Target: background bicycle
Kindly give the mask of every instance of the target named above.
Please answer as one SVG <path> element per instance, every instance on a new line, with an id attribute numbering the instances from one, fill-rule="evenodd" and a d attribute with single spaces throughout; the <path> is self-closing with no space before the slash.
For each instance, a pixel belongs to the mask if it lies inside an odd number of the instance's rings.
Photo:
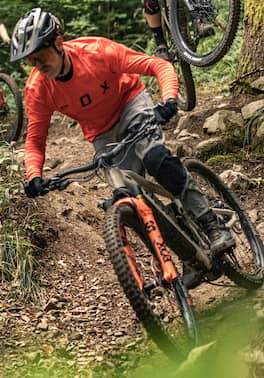
<path id="1" fill-rule="evenodd" d="M 227 53 L 231 46 L 235 37 L 237 31 L 240 18 L 240 0 L 161 0 L 160 3 L 163 28 L 169 52 L 170 60 L 174 65 L 179 77 L 179 93 L 178 104 L 181 109 L 185 111 L 190 111 L 196 106 L 196 98 L 195 87 L 190 64 L 201 67 L 205 67 L 217 63 Z"/>
<path id="2" fill-rule="evenodd" d="M 205 67 L 217 63 L 229 50 L 235 38 L 240 18 L 240 10 L 241 4 L 240 0 L 170 0 L 169 15 L 172 38 L 177 48 L 179 55 L 187 62 L 196 66 Z M 167 0 L 162 0 L 165 5 Z"/>
<path id="3" fill-rule="evenodd" d="M 177 45 L 176 46 L 172 39 L 172 34 L 170 18 L 169 13 L 168 1 L 165 0 L 161 2 L 161 11 L 162 23 L 164 34 L 167 44 L 169 52 L 170 61 L 174 66 L 179 78 L 179 85 L 178 104 L 179 108 L 185 111 L 191 111 L 195 107 L 196 103 L 196 99 L 195 86 L 190 65 L 189 63 L 184 60 L 179 56 Z"/>
<path id="4" fill-rule="evenodd" d="M 22 97 L 20 93 L 19 89 L 15 81 L 11 76 L 4 73 L 0 72 L 0 142 L 8 142 L 17 141 L 19 138 L 22 130 L 23 124 L 23 108 Z M 0 43 L 0 48 L 8 48 L 9 46 L 4 43 Z"/>

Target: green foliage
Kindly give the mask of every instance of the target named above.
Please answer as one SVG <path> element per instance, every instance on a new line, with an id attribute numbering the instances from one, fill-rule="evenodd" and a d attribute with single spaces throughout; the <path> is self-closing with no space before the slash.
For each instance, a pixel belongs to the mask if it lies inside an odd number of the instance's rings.
<path id="1" fill-rule="evenodd" d="M 34 7 L 36 2 L 32 1 L 16 0 L 9 1 L 11 0 L 1 0 L 1 11 L 0 22 L 5 24 L 9 35 L 12 36 L 12 31 L 16 23 L 21 16 L 28 10 Z M 9 48 L 0 48 L 0 71 L 10 74 L 15 71 L 19 71 L 22 75 L 23 73 L 20 68 L 20 64 L 10 64 L 9 59 Z"/>
<path id="2" fill-rule="evenodd" d="M 12 357 L 16 355 L 17 359 L 7 371 L 6 377 L 31 377 L 48 378 L 52 377 L 71 378 L 77 377 L 88 378 L 119 378 L 123 377 L 134 378 L 217 378 L 229 377 L 234 378 L 263 377 L 263 364 L 259 375 L 254 374 L 254 365 L 249 362 L 250 348 L 254 351 L 254 338 L 258 335 L 263 337 L 263 328 L 261 322 L 257 319 L 253 309 L 255 299 L 239 296 L 214 307 L 208 312 L 198 314 L 201 320 L 200 329 L 203 336 L 201 347 L 196 348 L 189 354 L 188 359 L 179 366 L 170 360 L 151 343 L 146 340 L 132 349 L 126 347 L 115 349 L 113 355 L 104 355 L 100 363 L 95 361 L 79 362 L 74 349 L 70 349 L 70 353 L 59 346 L 57 340 L 50 340 L 50 343 L 43 348 L 43 339 L 39 338 L 33 347 L 25 353 L 25 349 L 20 348 L 18 343 L 12 350 Z M 50 351 L 49 355 L 45 349 Z"/>
<path id="3" fill-rule="evenodd" d="M 152 55 L 154 50 L 153 39 L 150 31 L 146 24 L 143 12 L 143 2 L 131 0 L 124 1 L 120 0 L 81 0 L 77 1 L 73 0 L 39 0 L 35 1 L 13 0 L 12 2 L 5 0 L 1 2 L 1 16 L 10 34 L 19 17 L 29 10 L 34 7 L 41 7 L 45 10 L 53 13 L 57 16 L 64 22 L 66 32 L 65 39 L 72 39 L 82 36 L 103 36 L 125 44 L 135 49 L 146 53 Z M 203 69 L 192 67 L 197 91 L 219 90 L 219 84 L 224 90 L 228 90 L 227 83 L 231 81 L 236 77 L 236 73 L 242 36 L 242 26 L 231 49 L 225 57 L 215 66 Z M 9 60 L 9 50 L 0 49 L 0 71 L 13 74 L 19 72 L 19 84 L 23 85 L 28 72 L 18 63 L 10 65 Z M 149 87 L 152 93 L 157 93 L 159 89 L 155 79 L 149 78 L 144 80 Z"/>
<path id="4" fill-rule="evenodd" d="M 10 35 L 18 19 L 27 11 L 34 7 L 39 7 L 54 14 L 64 23 L 66 32 L 65 39 L 73 39 L 82 36 L 103 36 L 125 44 L 133 48 L 145 49 L 150 33 L 147 33 L 146 23 L 143 14 L 143 5 L 141 1 L 128 0 L 124 2 L 121 0 L 59 0 L 55 1 L 51 0 L 26 1 L 18 0 L 11 1 L 1 1 L 1 17 L 5 24 Z M 0 71 L 10 73 L 17 71 L 24 75 L 25 74 L 19 63 L 13 64 L 9 64 L 9 49 L 0 49 Z"/>
<path id="5" fill-rule="evenodd" d="M 42 8 L 55 14 L 64 21 L 67 39 L 77 38 L 75 37 L 90 35 L 103 36 L 126 44 L 134 48 L 138 44 L 145 46 L 147 41 L 146 28 L 143 16 L 143 7 L 141 2 L 136 2 L 133 0 L 128 0 L 124 2 L 120 0 L 81 0 L 77 2 L 73 0 L 59 0 L 55 2 L 51 0 L 39 0 L 37 2 Z"/>
<path id="6" fill-rule="evenodd" d="M 33 275 L 33 271 L 36 264 L 35 258 L 33 256 L 33 245 L 27 239 L 25 235 L 25 230 L 30 228 L 31 218 L 24 217 L 22 209 L 27 210 L 25 204 L 21 204 L 22 181 L 23 177 L 20 165 L 17 163 L 16 156 L 20 151 L 15 151 L 7 145 L 0 148 L 0 171 L 1 175 L 0 180 L 0 226 L 1 230 L 0 239 L 0 268 L 2 280 L 6 279 L 12 281 L 14 286 L 18 288 L 22 293 L 27 294 L 31 293 L 35 286 L 32 279 Z"/>
<path id="7" fill-rule="evenodd" d="M 229 91 L 228 84 L 236 78 L 239 61 L 241 42 L 242 44 L 242 27 L 241 25 L 233 44 L 231 48 L 224 58 L 220 60 L 217 64 L 210 67 L 204 68 L 192 67 L 192 70 L 196 86 L 197 92 L 210 91 L 214 90 L 219 92 L 219 87 L 224 91 Z"/>
<path id="8" fill-rule="evenodd" d="M 237 155 L 233 154 L 228 154 L 224 155 L 217 155 L 213 156 L 206 161 L 206 163 L 208 166 L 212 166 L 212 167 L 217 164 L 223 162 L 223 163 L 233 161 L 231 162 L 235 162 L 234 163 L 238 161 L 238 159 Z"/>

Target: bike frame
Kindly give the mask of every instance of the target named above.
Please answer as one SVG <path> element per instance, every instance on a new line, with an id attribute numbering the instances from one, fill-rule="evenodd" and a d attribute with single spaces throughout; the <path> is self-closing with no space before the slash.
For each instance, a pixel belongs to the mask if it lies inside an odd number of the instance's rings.
<path id="1" fill-rule="evenodd" d="M 159 210 L 158 206 L 156 206 L 148 195 L 148 191 L 165 197 L 174 200 L 174 196 L 158 184 L 150 182 L 143 177 L 134 172 L 120 169 L 116 167 L 105 170 L 105 178 L 114 191 L 125 187 L 132 191 L 135 184 L 140 186 L 143 193 L 136 196 L 121 198 L 113 204 L 118 205 L 123 203 L 132 205 L 135 209 L 143 223 L 145 230 L 151 246 L 159 261 L 164 275 L 164 280 L 170 283 L 178 276 L 173 264 L 170 254 L 165 245 L 162 233 L 153 213 L 152 209 L 156 207 Z M 165 227 L 170 234 L 174 235 L 174 242 L 171 248 L 176 250 L 179 257 L 187 263 L 195 259 L 197 269 L 201 269 L 207 271 L 212 268 L 212 264 L 208 256 L 202 248 L 201 248 L 193 241 L 189 237 L 174 221 L 172 218 L 165 214 L 161 213 L 160 216 L 165 222 Z M 142 278 L 137 272 L 133 263 L 134 257 L 133 253 L 127 246 L 126 252 L 128 256 L 128 260 L 134 272 L 140 287 L 142 287 Z M 123 231 L 124 241 L 126 236 Z M 182 248 L 178 248 L 182 245 Z"/>

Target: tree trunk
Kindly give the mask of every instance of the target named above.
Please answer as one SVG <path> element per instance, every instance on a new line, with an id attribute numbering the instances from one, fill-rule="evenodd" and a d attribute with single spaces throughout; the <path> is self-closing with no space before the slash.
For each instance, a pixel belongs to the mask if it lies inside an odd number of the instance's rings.
<path id="1" fill-rule="evenodd" d="M 245 78 L 239 83 L 246 85 L 246 83 L 252 82 L 254 78 L 255 79 L 264 74 L 263 69 L 264 71 L 264 4 L 263 0 L 245 0 L 244 16 L 243 25 L 244 26 L 243 39 L 240 56 L 240 61 L 238 71 L 238 78 Z"/>

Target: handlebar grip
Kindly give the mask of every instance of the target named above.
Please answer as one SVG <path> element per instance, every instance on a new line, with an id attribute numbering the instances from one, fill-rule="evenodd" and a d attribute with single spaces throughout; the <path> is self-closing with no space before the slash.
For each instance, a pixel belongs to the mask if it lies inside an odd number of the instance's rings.
<path id="1" fill-rule="evenodd" d="M 43 194 L 44 195 L 51 191 L 57 190 L 61 190 L 59 191 L 66 189 L 67 187 L 72 181 L 67 178 L 62 178 L 58 176 L 56 178 L 56 176 L 51 179 L 46 180 L 42 182 Z"/>

